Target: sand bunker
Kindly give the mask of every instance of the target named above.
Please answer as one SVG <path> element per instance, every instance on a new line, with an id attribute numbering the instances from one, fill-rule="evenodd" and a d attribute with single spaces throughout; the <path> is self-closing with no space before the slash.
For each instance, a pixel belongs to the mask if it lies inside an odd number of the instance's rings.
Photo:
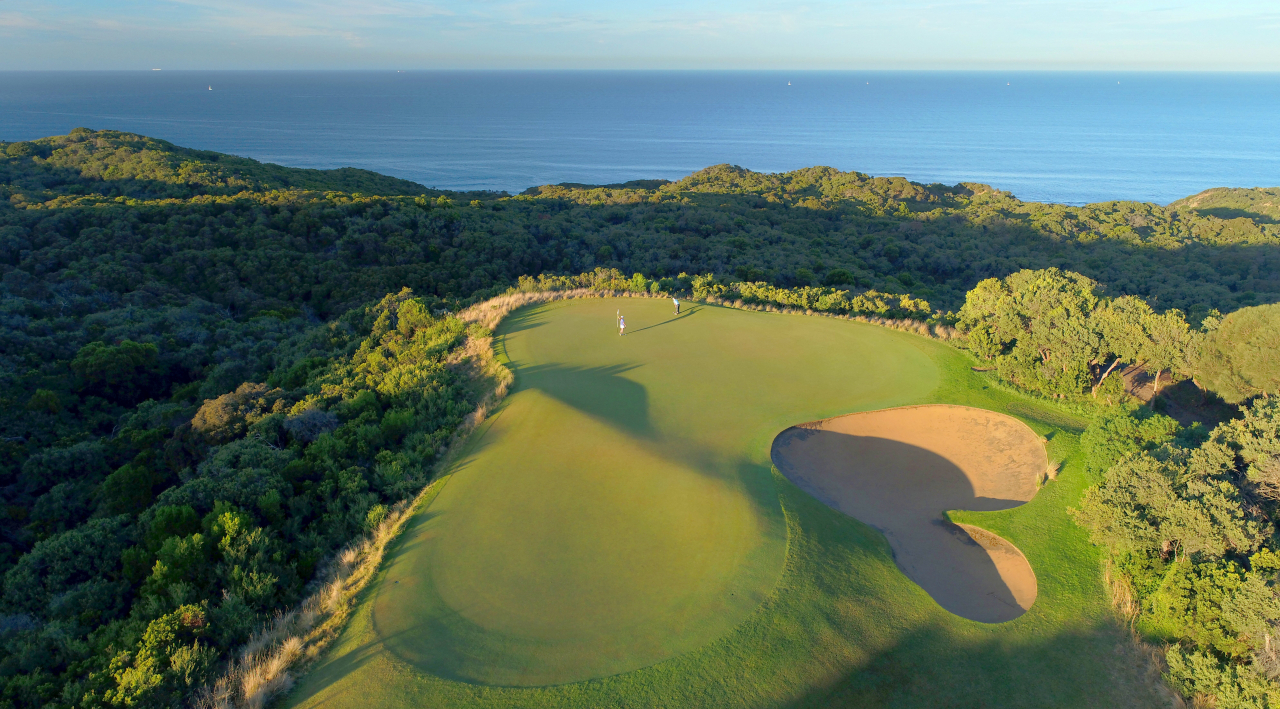
<path id="1" fill-rule="evenodd" d="M 907 407 L 849 415 L 789 428 L 775 439 L 771 458 L 783 475 L 826 504 L 880 530 L 887 537 L 899 568 L 949 612 L 981 622 L 1003 622 L 1023 615 L 1038 594 L 1035 576 L 1024 556 L 1011 543 L 983 529 L 946 522 L 941 515 L 946 510 L 1000 510 L 1020 505 L 1034 497 L 1038 476 L 1046 470 L 1047 456 L 1041 438 L 1020 421 L 1005 415 L 970 407 L 934 405 Z"/>

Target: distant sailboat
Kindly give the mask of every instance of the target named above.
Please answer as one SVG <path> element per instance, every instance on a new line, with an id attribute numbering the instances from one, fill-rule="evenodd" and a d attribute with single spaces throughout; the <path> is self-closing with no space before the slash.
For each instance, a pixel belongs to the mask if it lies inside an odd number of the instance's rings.
<path id="1" fill-rule="evenodd" d="M 789 80 L 787 85 L 790 86 L 791 86 L 791 82 Z"/>
<path id="2" fill-rule="evenodd" d="M 211 85 L 209 85 L 208 90 L 210 90 L 211 92 L 212 88 Z"/>

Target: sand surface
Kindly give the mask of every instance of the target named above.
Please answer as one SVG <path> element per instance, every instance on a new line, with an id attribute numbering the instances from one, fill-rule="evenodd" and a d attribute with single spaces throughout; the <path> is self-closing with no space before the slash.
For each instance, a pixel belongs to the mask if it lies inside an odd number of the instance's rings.
<path id="1" fill-rule="evenodd" d="M 1035 575 L 1024 556 L 1011 543 L 984 529 L 948 523 L 941 514 L 948 510 L 1000 510 L 1020 505 L 1035 496 L 1037 477 L 1047 469 L 1047 455 L 1040 437 L 1017 419 L 991 411 L 959 406 L 929 405 L 859 413 L 796 426 L 783 431 L 773 442 L 772 458 L 781 473 L 826 504 L 884 532 L 900 569 L 944 608 L 962 617 L 984 622 L 1004 622 L 1022 615 L 1034 602 L 1037 592 Z"/>

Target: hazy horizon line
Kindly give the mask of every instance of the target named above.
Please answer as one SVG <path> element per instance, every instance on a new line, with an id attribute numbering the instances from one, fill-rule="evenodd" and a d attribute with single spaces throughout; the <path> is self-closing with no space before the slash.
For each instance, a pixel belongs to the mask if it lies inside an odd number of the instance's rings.
<path id="1" fill-rule="evenodd" d="M 1099 69 L 1062 69 L 1040 68 L 994 69 L 988 68 L 877 68 L 873 69 L 811 68 L 800 69 L 774 68 L 477 68 L 473 67 L 455 68 L 255 68 L 181 68 L 151 67 L 150 68 L 0 69 L 0 73 L 25 74 L 48 73 L 141 73 L 163 71 L 177 73 L 214 71 L 245 73 L 266 72 L 289 73 L 321 72 L 380 73 L 549 73 L 698 73 L 717 74 L 740 73 L 795 73 L 936 74 L 1203 74 L 1280 74 L 1280 69 L 1137 69 L 1133 68 Z"/>

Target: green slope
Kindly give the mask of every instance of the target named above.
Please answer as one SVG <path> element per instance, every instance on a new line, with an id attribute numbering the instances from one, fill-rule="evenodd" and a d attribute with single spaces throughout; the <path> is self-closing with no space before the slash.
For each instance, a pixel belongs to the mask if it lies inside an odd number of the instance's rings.
<path id="1" fill-rule="evenodd" d="M 1080 491 L 1082 478 L 1069 467 L 1061 480 L 1026 506 L 997 515 L 969 515 L 965 521 L 992 526 L 1024 550 L 1040 578 L 1040 600 L 1023 618 L 996 627 L 963 620 L 944 611 L 897 570 L 881 534 L 827 508 L 770 472 L 767 452 L 773 436 L 790 424 L 858 410 L 937 400 L 1003 409 L 1010 397 L 986 387 L 958 353 L 920 338 L 856 323 L 703 307 L 674 320 L 665 301 L 587 300 L 524 310 L 505 324 L 501 341 L 517 373 L 517 389 L 500 415 L 485 427 L 435 500 L 418 515 L 335 647 L 300 684 L 290 700 L 295 706 L 776 706 L 849 702 L 850 706 L 1035 706 L 1144 705 L 1152 699 L 1137 678 L 1116 676 L 1105 659 L 1126 646 L 1103 605 L 1095 555 L 1062 510 Z M 613 314 L 624 307 L 631 335 L 617 337 Z M 1058 433 L 1050 453 L 1062 454 L 1073 439 Z"/>
<path id="2" fill-rule="evenodd" d="M 287 167 L 212 151 L 184 148 L 159 139 L 126 132 L 78 128 L 65 136 L 54 136 L 27 142 L 0 143 L 0 152 L 18 164 L 0 164 L 0 183 L 20 185 L 27 193 L 44 201 L 55 197 L 91 194 L 137 198 L 184 198 L 200 195 L 226 195 L 282 189 L 355 192 L 385 196 L 439 194 L 417 183 L 361 169 L 347 167 L 327 170 Z"/>

